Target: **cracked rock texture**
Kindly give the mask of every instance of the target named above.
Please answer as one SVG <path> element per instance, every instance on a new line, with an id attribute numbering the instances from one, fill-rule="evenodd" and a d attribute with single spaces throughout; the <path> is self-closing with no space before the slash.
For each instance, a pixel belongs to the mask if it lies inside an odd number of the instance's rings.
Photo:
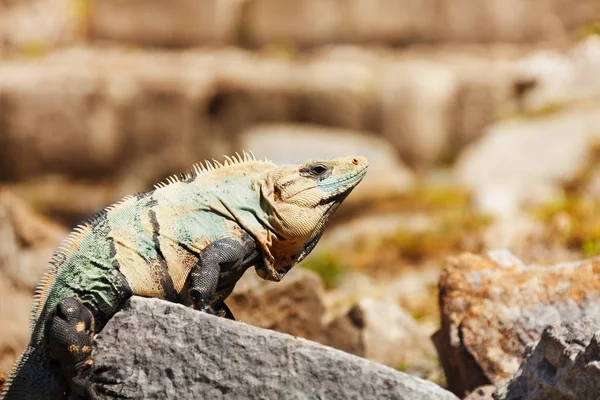
<path id="1" fill-rule="evenodd" d="M 591 260 L 549 266 L 525 265 L 508 251 L 494 251 L 485 256 L 479 256 L 467 253 L 448 259 L 440 279 L 440 302 L 442 317 L 441 329 L 433 336 L 448 382 L 449 389 L 461 397 L 479 387 L 491 383 L 497 386 L 510 380 L 519 368 L 528 347 L 536 344 L 540 339 L 544 330 L 549 325 L 572 322 L 587 316 L 600 318 L 600 262 Z"/>
<path id="2" fill-rule="evenodd" d="M 519 399 L 536 400 L 576 400 L 597 399 L 600 392 L 600 320 L 592 318 L 581 318 L 583 319 L 567 324 L 553 325 L 545 330 L 540 341 L 535 348 L 522 364 L 516 375 L 510 382 L 499 389 L 494 398 L 498 400 L 515 400 Z"/>
<path id="3" fill-rule="evenodd" d="M 97 337 L 97 348 L 95 354 L 97 365 L 108 365 L 114 367 L 102 375 L 123 382 L 119 387 L 111 387 L 127 397 L 148 399 L 245 398 L 301 399 L 312 398 L 343 399 L 375 398 L 380 399 L 457 399 L 454 395 L 434 384 L 358 357 L 302 339 L 201 313 L 183 306 L 158 300 L 133 297 L 120 312 L 115 315 Z"/>

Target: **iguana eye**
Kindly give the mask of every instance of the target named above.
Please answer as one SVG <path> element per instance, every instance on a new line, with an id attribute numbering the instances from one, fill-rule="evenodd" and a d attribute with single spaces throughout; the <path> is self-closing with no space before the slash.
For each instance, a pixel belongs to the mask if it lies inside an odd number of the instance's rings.
<path id="1" fill-rule="evenodd" d="M 315 164 L 310 167 L 310 172 L 315 176 L 321 176 L 326 174 L 329 170 L 326 165 L 320 164 Z"/>
<path id="2" fill-rule="evenodd" d="M 314 178 L 323 179 L 329 176 L 332 170 L 325 164 L 321 163 L 314 163 L 316 164 L 311 164 L 304 167 L 300 169 L 300 173 L 302 176 Z"/>

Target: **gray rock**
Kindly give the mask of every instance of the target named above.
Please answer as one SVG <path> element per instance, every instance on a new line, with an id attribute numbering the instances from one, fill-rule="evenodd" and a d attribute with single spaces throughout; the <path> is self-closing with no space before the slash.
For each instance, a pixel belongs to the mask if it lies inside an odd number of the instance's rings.
<path id="1" fill-rule="evenodd" d="M 600 392 L 600 319 L 585 317 L 577 321 L 567 324 L 554 325 L 547 328 L 544 332 L 540 341 L 530 355 L 525 359 L 516 375 L 508 384 L 501 386 L 493 398 L 499 400 L 525 399 L 530 400 L 574 400 L 597 399 Z"/>
<path id="2" fill-rule="evenodd" d="M 453 395 L 434 384 L 358 357 L 305 340 L 197 312 L 184 306 L 159 300 L 134 297 L 110 321 L 96 339 L 97 347 L 95 354 L 97 365 L 106 365 L 114 367 L 102 375 L 123 382 L 115 388 L 121 395 L 147 399 L 244 398 L 272 398 L 301 399 L 312 398 L 343 399 L 363 398 L 392 399 L 457 399 Z"/>

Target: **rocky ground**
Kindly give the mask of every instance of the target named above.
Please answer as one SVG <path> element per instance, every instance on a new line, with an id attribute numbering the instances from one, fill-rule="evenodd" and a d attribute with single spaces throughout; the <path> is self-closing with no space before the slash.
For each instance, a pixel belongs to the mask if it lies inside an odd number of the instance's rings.
<path id="1" fill-rule="evenodd" d="M 598 386 L 598 256 L 600 252 L 600 35 L 600 6 L 597 0 L 389 1 L 174 0 L 170 1 L 0 0 L 0 322 L 0 354 L 0 378 L 27 343 L 30 295 L 53 250 L 73 226 L 121 196 L 143 190 L 200 160 L 247 149 L 280 163 L 345 154 L 362 154 L 370 160 L 369 175 L 343 204 L 315 252 L 277 285 L 246 273 L 227 303 L 246 325 L 213 320 L 172 305 L 136 299 L 109 326 L 98 341 L 101 357 L 115 366 L 140 357 L 147 361 L 112 372 L 128 376 L 128 391 L 144 386 L 147 396 L 185 398 L 185 387 L 231 393 L 252 389 L 257 397 L 270 397 L 283 378 L 298 394 L 309 389 L 328 395 L 337 381 L 336 396 L 411 398 L 412 394 L 480 399 L 594 399 Z M 148 348 L 165 358 L 156 363 L 142 347 L 118 347 L 130 340 L 124 327 L 140 318 L 146 331 L 169 328 L 168 336 L 148 336 Z M 263 388 L 255 385 L 256 376 L 236 374 L 226 360 L 237 355 L 239 372 L 267 362 L 278 366 Z M 216 376 L 209 369 L 183 370 L 184 356 L 208 360 L 225 375 Z M 208 347 L 194 342 L 201 335 L 172 328 L 182 323 L 228 334 L 204 336 Z M 304 338 L 355 355 L 350 355 L 272 331 Z M 358 370 L 367 382 L 359 388 L 351 377 Z M 167 321 L 152 317 L 168 309 L 174 319 Z M 190 356 L 180 344 L 192 344 L 198 353 Z M 297 364 L 282 361 L 291 353 L 300 355 Z M 260 354 L 245 350 L 258 345 L 269 350 Z"/>
<path id="2" fill-rule="evenodd" d="M 158 300 L 134 297 L 110 322 L 96 340 L 99 365 L 116 367 L 102 374 L 103 379 L 116 380 L 121 383 L 105 386 L 123 396 L 148 399 L 194 399 L 200 393 L 209 398 L 318 398 L 349 399 L 372 398 L 395 399 L 456 399 L 456 397 L 435 384 L 344 352 L 291 336 L 203 314 L 182 306 Z"/>

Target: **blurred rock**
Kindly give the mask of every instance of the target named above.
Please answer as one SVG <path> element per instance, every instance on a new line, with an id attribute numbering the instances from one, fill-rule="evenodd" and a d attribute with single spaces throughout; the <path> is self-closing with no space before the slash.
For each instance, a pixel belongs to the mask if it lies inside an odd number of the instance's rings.
<path id="1" fill-rule="evenodd" d="M 413 62 L 387 66 L 382 81 L 382 134 L 398 148 L 404 159 L 411 164 L 420 166 L 429 165 L 438 160 L 449 151 L 451 127 L 452 108 L 456 94 L 457 82 L 456 77 L 448 67 L 434 63 L 426 63 Z"/>
<path id="2" fill-rule="evenodd" d="M 299 46 L 314 45 L 336 41 L 339 37 L 340 30 L 343 22 L 341 18 L 340 5 L 337 1 L 331 0 L 318 1 L 312 0 L 281 1 L 275 0 L 248 1 L 244 14 L 241 40 L 256 45 L 263 45 L 276 42 L 292 43 Z"/>
<path id="3" fill-rule="evenodd" d="M 8 56 L 14 53 L 29 56 L 40 56 L 58 47 L 72 44 L 84 38 L 84 22 L 85 12 L 83 2 L 64 0 L 29 0 L 25 1 L 8 1 L 0 2 L 0 60 L 5 52 Z"/>
<path id="4" fill-rule="evenodd" d="M 414 40 L 426 40 L 432 37 L 432 30 L 436 12 L 434 1 L 419 1 L 405 0 L 401 1 L 379 0 L 375 2 L 366 2 L 362 0 L 354 0 L 346 2 L 304 0 L 293 2 L 281 2 L 270 0 L 258 0 L 249 3 L 245 14 L 242 40 L 255 45 L 261 45 L 280 42 L 290 42 L 300 46 L 321 45 L 326 43 L 345 42 L 365 42 L 404 43 Z M 308 24 L 312 29 L 305 29 Z"/>
<path id="5" fill-rule="evenodd" d="M 66 236 L 67 232 L 62 228 L 50 222 L 46 219 L 30 211 L 20 200 L 5 189 L 0 188 L 0 305 L 0 321 L 5 322 L 0 325 L 0 370 L 9 371 L 18 354 L 23 351 L 29 339 L 29 318 L 34 289 L 44 271 L 51 256 L 61 240 Z"/>
<path id="6" fill-rule="evenodd" d="M 513 85 L 518 96 L 520 111 L 532 113 L 542 112 L 546 109 L 565 107 L 579 103 L 591 102 L 596 103 L 600 95 L 600 77 L 597 72 L 600 67 L 600 36 L 593 35 L 578 43 L 566 53 L 551 51 L 540 51 L 522 59 L 516 65 L 512 74 Z"/>
<path id="7" fill-rule="evenodd" d="M 597 398 L 600 391 L 600 320 L 591 318 L 585 317 L 569 323 L 563 323 L 559 325 L 553 325 L 545 329 L 540 340 L 530 354 L 528 354 L 515 376 L 510 382 L 502 386 L 495 395 L 495 399 L 559 400 L 592 400 Z"/>
<path id="8" fill-rule="evenodd" d="M 59 174 L 48 175 L 38 178 L 7 183 L 2 185 L 22 199 L 35 211 L 45 215 L 65 226 L 76 226 L 89 218 L 108 205 L 127 195 L 145 190 L 148 186 L 143 174 L 135 172 L 136 178 L 116 180 L 103 179 L 93 182 L 85 180 L 75 180 Z"/>
<path id="9" fill-rule="evenodd" d="M 3 322 L 0 328 L 0 369 L 8 373 L 11 369 L 14 362 L 27 345 L 29 338 L 29 328 L 30 310 L 33 298 L 33 290 L 20 288 L 12 283 L 2 270 L 0 272 L 0 303 L 3 305 L 0 308 L 0 321 Z"/>
<path id="10" fill-rule="evenodd" d="M 68 233 L 64 228 L 33 212 L 18 198 L 6 189 L 0 188 L 0 215 L 2 238 L 0 250 L 2 255 L 0 269 L 10 281 L 23 288 L 32 292 L 46 268 L 47 262 L 60 242 Z"/>
<path id="11" fill-rule="evenodd" d="M 319 245 L 305 261 L 311 265 L 339 272 L 334 281 L 335 290 L 327 291 L 326 298 L 328 316 L 332 313 L 337 315 L 342 314 L 361 297 L 386 297 L 392 299 L 411 314 L 419 317 L 419 325 L 429 333 L 433 333 L 439 327 L 439 311 L 437 301 L 437 287 L 440 271 L 437 252 L 441 241 L 432 238 L 431 232 L 445 229 L 438 224 L 436 218 L 416 212 L 396 213 L 388 212 L 371 215 L 357 212 L 350 219 L 338 221 L 332 221 L 333 225 L 326 231 Z M 412 251 L 423 255 L 423 259 L 412 261 L 405 256 Z M 455 250 L 442 250 L 442 257 Z M 433 251 L 428 249 L 427 243 L 432 242 Z"/>
<path id="12" fill-rule="evenodd" d="M 411 316 L 399 307 L 396 302 L 390 299 L 378 299 L 365 297 L 360 300 L 346 314 L 336 318 L 327 325 L 325 332 L 325 339 L 321 343 L 346 351 L 423 378 L 439 381 L 442 375 L 437 360 L 434 347 L 426 333 L 414 320 Z"/>
<path id="13" fill-rule="evenodd" d="M 435 56 L 422 55 L 410 57 L 410 54 L 387 60 L 381 64 L 381 74 L 379 92 L 381 107 L 381 133 L 398 149 L 404 160 L 413 166 L 427 168 L 436 163 L 447 162 L 461 152 L 465 146 L 482 135 L 486 126 L 494 120 L 511 95 L 510 86 L 513 62 L 508 55 L 496 59 L 489 54 L 484 56 L 458 52 L 448 56 L 441 52 Z"/>
<path id="14" fill-rule="evenodd" d="M 24 179 L 57 172 L 74 178 L 97 178 L 113 175 L 119 170 L 123 176 L 136 175 L 136 180 L 151 184 L 178 170 L 186 169 L 199 158 L 216 155 L 211 151 L 220 151 L 219 141 L 206 134 L 206 98 L 210 92 L 211 75 L 201 72 L 200 64 L 207 63 L 199 57 L 188 61 L 182 57 L 169 57 L 159 52 L 138 54 L 84 49 L 75 49 L 54 54 L 41 61 L 31 63 L 14 61 L 0 66 L 0 118 L 3 130 L 0 140 L 0 176 L 5 179 Z"/>
<path id="15" fill-rule="evenodd" d="M 576 4 L 563 0 L 493 0 L 482 2 L 475 0 L 461 0 L 452 2 L 444 0 L 379 0 L 375 1 L 353 0 L 344 2 L 309 0 L 286 2 L 271 0 L 222 0 L 130 1 L 124 4 L 115 0 L 98 1 L 31 0 L 18 2 L 6 0 L 3 35 L 7 44 L 31 54 L 39 54 L 57 45 L 92 39 L 109 40 L 124 44 L 137 44 L 147 46 L 186 46 L 231 44 L 261 46 L 273 44 L 282 44 L 293 47 L 315 46 L 342 42 L 395 45 L 418 43 L 442 44 L 451 42 L 482 43 L 499 42 L 564 44 L 572 39 L 574 31 L 586 32 L 600 17 L 600 8 L 594 0 L 578 0 Z"/>
<path id="16" fill-rule="evenodd" d="M 324 288 L 320 278 L 315 273 L 299 268 L 293 268 L 282 281 L 277 283 L 266 281 L 258 277 L 252 270 L 247 272 L 238 282 L 234 291 L 226 301 L 236 319 L 244 321 L 252 325 L 298 336 L 311 340 L 319 341 L 322 334 L 322 320 L 325 310 L 323 299 Z"/>
<path id="17" fill-rule="evenodd" d="M 593 26 L 600 18 L 600 4 L 594 0 L 584 0 L 573 3 L 567 0 L 554 0 L 553 3 L 556 10 L 556 14 L 560 16 L 561 21 L 567 30 L 574 30 L 579 29 L 585 32 L 587 27 L 588 32 L 591 24 Z"/>
<path id="18" fill-rule="evenodd" d="M 2 3 L 6 10 L 0 17 L 1 34 L 6 38 L 2 42 L 21 53 L 38 55 L 60 45 L 91 39 L 109 40 L 124 44 L 132 43 L 148 46 L 183 46 L 231 44 L 267 45 L 274 43 L 283 43 L 294 46 L 312 46 L 342 42 L 387 44 L 469 42 L 482 43 L 499 42 L 531 43 L 548 41 L 563 43 L 569 40 L 573 31 L 596 22 L 600 17 L 599 6 L 592 0 L 579 0 L 576 5 L 560 0 L 537 0 L 525 2 L 521 0 L 496 0 L 485 2 L 470 0 L 450 2 L 444 0 L 402 1 L 378 0 L 374 3 L 363 0 L 354 0 L 345 2 L 305 0 L 292 2 L 228 0 L 224 1 L 208 0 L 197 1 L 179 0 L 169 2 L 153 1 L 136 1 L 123 4 L 114 0 L 100 1 L 30 0 L 21 2 L 7 1 Z"/>
<path id="19" fill-rule="evenodd" d="M 422 40 L 429 40 L 432 36 L 433 23 L 436 18 L 436 0 L 417 1 L 409 0 L 352 0 L 346 2 L 339 10 L 345 21 L 339 36 L 345 40 L 355 42 L 380 42 L 396 44 L 402 44 Z"/>
<path id="20" fill-rule="evenodd" d="M 451 41 L 488 42 L 498 41 L 507 42 L 533 42 L 548 39 L 560 39 L 567 33 L 561 25 L 560 20 L 561 16 L 551 2 L 540 0 L 526 2 L 519 0 L 496 0 L 481 2 L 474 0 L 446 1 L 442 0 L 437 2 L 439 9 L 436 15 L 438 24 L 431 29 L 435 32 L 437 41 Z"/>
<path id="21" fill-rule="evenodd" d="M 379 131 L 381 124 L 380 120 L 381 116 L 380 104 L 378 95 L 381 83 L 378 74 L 378 66 L 386 60 L 381 59 L 374 63 L 370 63 L 357 60 L 332 60 L 325 57 L 312 57 L 305 63 L 296 66 L 296 79 L 300 86 L 298 91 L 301 99 L 301 105 L 295 120 L 311 122 L 318 124 L 356 130 Z"/>
<path id="22" fill-rule="evenodd" d="M 523 258 L 522 254 L 528 250 L 527 247 L 532 245 L 531 237 L 541 235 L 544 228 L 543 224 L 528 214 L 519 214 L 495 220 L 492 224 L 484 233 L 484 237 L 485 247 L 489 249 L 505 249 Z"/>
<path id="23" fill-rule="evenodd" d="M 474 190 L 476 205 L 482 211 L 497 215 L 509 215 L 517 212 L 525 205 L 539 204 L 559 197 L 562 193 L 562 185 L 576 179 L 588 164 L 600 135 L 600 114 L 597 107 L 593 107 L 560 112 L 539 118 L 506 121 L 497 123 L 489 127 L 483 138 L 466 149 L 461 155 L 455 168 L 457 181 Z"/>
<path id="24" fill-rule="evenodd" d="M 283 48 L 283 54 L 263 57 L 252 56 L 244 52 L 235 63 L 222 61 L 219 65 L 217 88 L 210 110 L 213 122 L 223 126 L 222 131 L 232 133 L 239 133 L 257 123 L 274 122 L 302 122 L 358 130 L 377 130 L 379 114 L 377 94 L 378 82 L 376 70 L 372 66 L 353 60 L 329 60 L 325 57 L 306 56 L 294 59 Z"/>
<path id="25" fill-rule="evenodd" d="M 345 254 L 351 254 L 351 257 L 357 257 L 361 255 L 370 255 L 378 249 L 383 241 L 404 229 L 416 234 L 437 228 L 436 221 L 432 217 L 418 212 L 394 211 L 368 213 L 364 212 L 354 218 L 339 225 L 333 225 L 327 229 L 319 245 L 315 251 L 325 250 Z"/>
<path id="26" fill-rule="evenodd" d="M 116 109 L 110 107 L 107 97 L 102 88 L 102 81 L 96 72 L 80 65 L 47 67 L 42 65 L 23 65 L 15 64 L 0 65 L 0 119 L 3 129 L 0 139 L 0 168 L 2 178 L 26 177 L 42 171 L 70 172 L 77 171 L 81 174 L 98 175 L 106 172 L 118 162 L 122 138 Z"/>
<path id="27" fill-rule="evenodd" d="M 457 86 L 454 91 L 451 125 L 452 132 L 449 145 L 451 160 L 455 157 L 469 144 L 483 135 L 486 127 L 495 121 L 513 95 L 511 86 L 514 61 L 510 55 L 503 55 L 498 59 L 493 58 L 489 60 L 484 58 L 466 57 L 462 52 L 458 51 L 458 59 L 449 60 L 448 64 L 453 70 L 457 77 Z"/>
<path id="28" fill-rule="evenodd" d="M 517 213 L 517 214 L 497 219 L 483 232 L 484 247 L 487 249 L 506 249 L 514 254 L 521 259 L 543 264 L 556 262 L 558 260 L 564 261 L 571 260 L 575 261 L 581 258 L 581 252 L 566 247 L 556 240 L 556 234 L 546 225 L 539 220 L 526 213 Z"/>
<path id="29" fill-rule="evenodd" d="M 153 46 L 188 46 L 206 44 L 222 44 L 235 42 L 240 20 L 243 0 L 178 0 L 164 1 L 156 0 L 130 1 L 105 0 L 101 1 L 92 1 L 89 13 L 89 28 L 93 39 L 108 39 L 122 42 Z"/>
<path id="30" fill-rule="evenodd" d="M 368 200 L 378 200 L 405 193 L 413 184 L 413 175 L 397 156 L 393 148 L 384 140 L 371 133 L 323 127 L 311 125 L 273 124 L 271 125 L 258 125 L 243 133 L 240 138 L 241 148 L 246 149 L 251 149 L 258 158 L 266 157 L 278 164 L 292 163 L 308 159 L 320 159 L 352 154 L 364 156 L 369 160 L 369 172 L 361 184 L 353 192 L 347 201 L 351 204 L 358 203 Z"/>
<path id="31" fill-rule="evenodd" d="M 440 278 L 440 302 L 442 310 L 441 329 L 433 337 L 446 374 L 449 389 L 461 397 L 479 387 L 490 383 L 497 385 L 507 381 L 517 371 L 528 346 L 537 343 L 547 325 L 574 321 L 587 316 L 600 318 L 600 309 L 598 301 L 600 297 L 600 265 L 595 261 L 587 261 L 543 267 L 535 265 L 526 266 L 508 251 L 496 251 L 482 257 L 466 253 L 456 257 L 449 258 Z"/>
<path id="32" fill-rule="evenodd" d="M 468 396 L 463 399 L 465 400 L 493 400 L 493 395 L 496 389 L 495 385 L 486 385 L 478 388 L 471 392 Z"/>
<path id="33" fill-rule="evenodd" d="M 586 179 L 582 182 L 581 193 L 592 198 L 600 198 L 600 166 L 598 166 L 593 163 L 595 165 L 590 165 L 590 168 L 587 174 Z"/>
<path id="34" fill-rule="evenodd" d="M 429 399 L 456 399 L 453 395 L 434 384 L 363 359 L 304 340 L 197 312 L 187 307 L 154 299 L 134 297 L 108 323 L 96 339 L 97 348 L 95 354 L 97 364 L 115 367 L 101 375 L 122 381 L 118 391 L 119 396 L 140 397 L 148 399 L 193 399 L 200 393 L 211 398 L 222 398 L 224 393 L 233 398 L 301 398 L 309 395 L 335 399 L 360 398 Z"/>
<path id="35" fill-rule="evenodd" d="M 27 179 L 51 173 L 82 179 L 109 177 L 116 180 L 131 178 L 149 185 L 171 174 L 188 168 L 194 162 L 240 150 L 240 135 L 258 125 L 272 123 L 306 123 L 383 135 L 403 157 L 414 165 L 426 167 L 460 151 L 464 145 L 478 137 L 503 99 L 507 86 L 501 72 L 509 68 L 503 63 L 488 59 L 488 54 L 438 60 L 429 55 L 405 61 L 398 53 L 366 52 L 363 56 L 339 57 L 331 51 L 294 57 L 290 54 L 273 52 L 255 53 L 238 49 L 209 49 L 182 51 L 132 50 L 107 48 L 74 48 L 53 53 L 34 61 L 12 60 L 0 65 L 0 119 L 4 133 L 0 138 L 0 174 L 3 179 Z"/>
<path id="36" fill-rule="evenodd" d="M 200 57 L 181 58 L 169 61 L 165 54 L 157 53 L 114 61 L 108 70 L 109 92 L 118 106 L 122 120 L 123 156 L 127 155 L 129 161 L 121 174 L 143 182 L 149 187 L 173 173 L 190 169 L 193 163 L 219 155 L 219 151 L 229 154 L 232 149 L 222 143 L 228 138 L 210 134 L 207 114 L 208 102 L 213 92 L 214 78 L 212 73 L 203 72 L 204 60 Z M 128 61 L 135 66 L 121 69 L 119 64 Z M 152 69 L 145 66 L 145 62 L 153 64 Z"/>
<path id="37" fill-rule="evenodd" d="M 360 0 L 344 2 L 305 0 L 293 2 L 280 2 L 273 0 L 258 0 L 249 2 L 244 16 L 242 41 L 256 45 L 263 45 L 280 42 L 291 43 L 300 46 L 311 46 L 339 42 L 380 42 L 388 44 L 399 44 L 419 42 L 439 43 L 454 42 L 504 42 L 527 43 L 549 41 L 563 43 L 567 41 L 575 28 L 598 21 L 600 10 L 593 0 L 586 0 L 570 8 L 564 0 L 537 0 L 525 2 L 521 0 L 497 0 L 482 2 L 474 0 L 447 1 L 443 0 L 429 0 L 425 1 L 405 0 L 399 1 L 379 0 L 373 3 Z"/>
<path id="38" fill-rule="evenodd" d="M 439 380 L 442 374 L 436 362 L 435 350 L 426 332 L 403 310 L 393 300 L 368 298 L 368 293 L 356 293 L 355 297 L 347 307 L 335 310 L 332 315 L 327 315 L 325 291 L 320 278 L 315 273 L 299 267 L 291 270 L 280 283 L 267 282 L 250 273 L 244 275 L 226 302 L 236 318 L 252 325 L 294 335 L 318 342 L 395 368 L 399 368 L 424 378 Z"/>

